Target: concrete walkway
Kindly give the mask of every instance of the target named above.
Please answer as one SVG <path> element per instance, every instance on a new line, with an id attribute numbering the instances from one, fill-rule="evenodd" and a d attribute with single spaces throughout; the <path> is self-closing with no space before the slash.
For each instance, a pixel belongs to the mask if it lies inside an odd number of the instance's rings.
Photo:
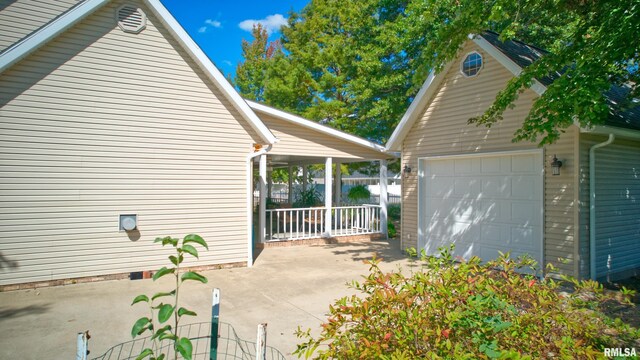
<path id="1" fill-rule="evenodd" d="M 400 266 L 407 267 L 411 264 L 400 251 L 397 242 L 358 243 L 265 249 L 258 257 L 254 267 L 208 271 L 203 273 L 210 281 L 205 285 L 192 283 L 181 292 L 182 305 L 198 312 L 198 317 L 184 322 L 210 322 L 211 288 L 221 288 L 221 320 L 232 324 L 242 339 L 254 341 L 258 323 L 268 322 L 268 344 L 278 349 L 288 358 L 294 358 L 291 354 L 299 341 L 293 334 L 297 327 L 317 329 L 325 317 L 329 306 L 336 298 L 355 293 L 345 284 L 368 273 L 368 268 L 362 261 L 370 258 L 374 252 L 385 260 L 381 266 L 385 270 L 395 270 Z M 0 359 L 74 359 L 76 333 L 88 329 L 92 337 L 90 343 L 91 357 L 101 355 L 110 347 L 131 339 L 130 330 L 136 319 L 148 312 L 143 305 L 130 306 L 132 299 L 139 294 L 149 294 L 170 288 L 171 284 L 147 280 L 120 280 L 0 293 Z"/>

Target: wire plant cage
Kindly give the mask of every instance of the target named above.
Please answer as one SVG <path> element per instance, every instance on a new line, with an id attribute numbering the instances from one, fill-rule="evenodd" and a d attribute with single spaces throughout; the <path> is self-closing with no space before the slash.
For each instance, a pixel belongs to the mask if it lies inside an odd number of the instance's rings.
<path id="1" fill-rule="evenodd" d="M 219 322 L 217 346 L 211 347 L 211 323 L 204 322 L 178 326 L 180 337 L 187 337 L 191 340 L 193 347 L 193 360 L 256 360 L 256 343 L 241 339 L 231 324 Z M 118 344 L 107 350 L 104 354 L 92 360 L 134 360 L 146 348 L 153 348 L 153 343 L 150 336 Z M 284 354 L 272 347 L 266 346 L 266 355 L 265 360 L 285 360 Z M 173 343 L 169 341 L 162 341 L 159 347 L 160 352 L 167 354 L 167 360 L 174 359 Z"/>

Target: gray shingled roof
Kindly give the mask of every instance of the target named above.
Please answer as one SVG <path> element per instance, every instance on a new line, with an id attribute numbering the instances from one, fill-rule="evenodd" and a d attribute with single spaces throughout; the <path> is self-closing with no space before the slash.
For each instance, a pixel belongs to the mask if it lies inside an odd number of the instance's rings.
<path id="1" fill-rule="evenodd" d="M 610 105 L 611 110 L 609 118 L 605 120 L 605 124 L 609 126 L 638 130 L 640 130 L 640 105 L 632 106 L 631 108 L 625 107 L 621 109 L 619 105 L 625 101 L 630 89 L 614 85 L 605 95 Z M 505 42 L 500 41 L 497 33 L 489 31 L 485 31 L 480 35 L 486 40 L 518 65 L 523 68 L 531 64 L 538 59 L 549 52 L 545 50 L 516 40 L 509 40 Z M 544 85 L 548 87 L 559 74 L 537 79 Z"/>

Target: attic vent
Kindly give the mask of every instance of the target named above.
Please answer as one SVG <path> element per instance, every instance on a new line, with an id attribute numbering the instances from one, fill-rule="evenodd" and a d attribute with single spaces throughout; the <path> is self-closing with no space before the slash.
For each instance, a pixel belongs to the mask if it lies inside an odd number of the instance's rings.
<path id="1" fill-rule="evenodd" d="M 131 5 L 123 5 L 117 9 L 116 14 L 116 18 L 119 26 L 122 31 L 130 33 L 139 33 L 146 27 L 146 23 L 147 19 L 145 14 L 142 10 L 135 6 Z"/>

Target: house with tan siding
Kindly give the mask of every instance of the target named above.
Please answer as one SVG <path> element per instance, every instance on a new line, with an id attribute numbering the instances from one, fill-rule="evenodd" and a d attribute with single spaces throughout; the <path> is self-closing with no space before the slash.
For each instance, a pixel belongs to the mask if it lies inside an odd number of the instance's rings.
<path id="1" fill-rule="evenodd" d="M 386 167 L 384 147 L 260 104 L 246 102 L 158 0 L 4 0 L 0 5 L 0 285 L 5 289 L 127 276 L 133 272 L 156 269 L 165 264 L 167 252 L 153 242 L 154 238 L 200 233 L 212 249 L 187 265 L 201 267 L 252 266 L 255 246 L 271 241 L 296 240 L 300 233 L 311 238 L 309 214 L 290 209 L 288 216 L 272 215 L 270 226 L 280 232 L 268 233 L 266 201 L 262 196 L 258 213 L 254 213 L 253 190 L 257 181 L 264 195 L 267 169 L 278 166 L 301 167 L 317 163 L 327 164 L 329 183 L 340 178 L 339 170 L 333 177 L 332 164 L 351 161 L 378 160 Z M 351 211 L 375 220 L 376 228 L 351 227 L 351 233 L 341 228 L 348 212 L 335 208 L 330 191 L 323 207 L 314 210 L 324 222 L 313 221 L 314 237 L 330 238 L 343 235 L 383 234 L 379 225 L 387 211 L 379 205 Z"/>
<path id="2" fill-rule="evenodd" d="M 583 278 L 611 279 L 640 273 L 640 107 L 613 114 L 602 126 L 586 129 L 573 124 L 554 144 L 540 147 L 533 143 L 511 141 L 530 109 L 534 100 L 543 93 L 551 80 L 541 79 L 519 96 L 514 108 L 506 111 L 503 120 L 489 128 L 467 124 L 468 119 L 482 114 L 493 102 L 499 90 L 524 67 L 544 55 L 544 51 L 517 41 L 500 42 L 496 33 L 486 32 L 472 37 L 459 51 L 459 55 L 439 72 L 428 77 L 387 144 L 387 151 L 401 151 L 403 172 L 402 191 L 402 247 L 423 249 L 429 254 L 437 253 L 439 247 L 455 243 L 455 253 L 466 258 L 476 255 L 484 259 L 496 258 L 498 251 L 511 251 L 512 255 L 529 254 L 541 264 L 552 263 L 563 273 Z M 613 89 L 607 95 L 614 99 L 623 89 Z"/>

